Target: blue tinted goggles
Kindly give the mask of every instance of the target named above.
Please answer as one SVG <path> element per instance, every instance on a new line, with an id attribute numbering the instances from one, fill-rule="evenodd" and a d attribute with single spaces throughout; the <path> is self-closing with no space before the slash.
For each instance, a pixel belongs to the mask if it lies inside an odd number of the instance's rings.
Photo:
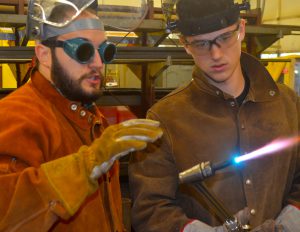
<path id="1" fill-rule="evenodd" d="M 67 55 L 68 55 L 73 59 L 82 64 L 86 64 L 90 62 L 94 57 L 95 53 L 95 49 L 92 43 L 87 40 L 88 39 L 82 38 L 74 38 L 67 40 L 63 41 L 59 40 L 48 40 L 42 41 L 42 44 L 48 47 L 62 47 Z M 97 49 L 103 63 L 106 64 L 110 63 L 114 58 L 116 53 L 116 46 L 108 41 L 104 41 Z"/>

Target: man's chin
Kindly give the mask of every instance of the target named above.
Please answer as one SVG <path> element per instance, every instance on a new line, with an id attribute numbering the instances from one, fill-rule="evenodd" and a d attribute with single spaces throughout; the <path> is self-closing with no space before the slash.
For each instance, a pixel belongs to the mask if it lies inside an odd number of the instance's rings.
<path id="1" fill-rule="evenodd" d="M 86 101 L 92 102 L 97 100 L 103 95 L 103 91 L 102 91 L 98 89 L 97 91 L 89 92 L 91 93 L 86 93 L 85 97 L 83 97 L 83 100 Z"/>
<path id="2" fill-rule="evenodd" d="M 103 94 L 103 92 L 99 90 L 95 91 L 89 92 L 81 92 L 73 93 L 70 95 L 66 96 L 69 100 L 74 101 L 85 103 L 91 103 L 99 99 Z"/>
<path id="3" fill-rule="evenodd" d="M 96 96 L 94 97 L 101 96 L 103 94 L 103 90 L 98 87 L 99 88 L 92 88 L 87 91 L 85 91 L 85 94 L 88 96 Z"/>

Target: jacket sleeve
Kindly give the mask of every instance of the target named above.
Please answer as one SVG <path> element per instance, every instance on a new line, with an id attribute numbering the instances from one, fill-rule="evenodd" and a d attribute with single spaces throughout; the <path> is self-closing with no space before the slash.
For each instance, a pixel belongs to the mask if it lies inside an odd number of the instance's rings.
<path id="1" fill-rule="evenodd" d="M 145 232 L 149 231 L 154 232 L 168 231 L 173 232 L 180 231 L 190 221 L 184 213 L 181 207 L 177 206 L 178 178 L 177 179 L 178 173 L 172 154 L 172 150 L 167 131 L 166 131 L 161 123 L 164 133 L 163 138 L 154 145 L 149 144 L 146 151 L 140 152 L 133 155 L 131 157 L 129 168 L 129 183 L 133 201 L 132 214 L 132 220 L 133 228 L 138 232 Z M 152 115 L 148 114 L 148 118 L 160 121 Z"/>
<path id="2" fill-rule="evenodd" d="M 45 125 L 43 122 L 38 120 L 36 111 L 27 110 L 26 112 L 12 112 L 15 108 L 1 105 L 0 136 L 0 231 L 48 231 L 51 226 L 57 221 L 59 217 L 66 219 L 72 216 L 61 203 L 60 197 L 50 184 L 45 172 L 41 168 L 41 164 L 45 163 L 45 158 L 48 153 L 55 152 L 58 148 L 60 132 L 56 129 L 54 124 Z M 76 189 L 80 188 L 81 183 L 75 183 L 68 179 L 64 180 L 68 184 L 69 188 Z M 45 127 L 49 127 L 50 132 L 45 133 Z M 50 137 L 56 135 L 56 140 Z M 53 118 L 49 115 L 47 115 L 50 120 Z M 10 112 L 9 115 L 3 113 Z"/>
<path id="3" fill-rule="evenodd" d="M 297 151 L 297 155 L 295 159 L 295 170 L 292 182 L 292 187 L 290 192 L 288 196 L 287 203 L 295 206 L 299 208 L 300 208 L 300 144 L 298 143 Z M 300 136 L 300 99 L 298 96 L 297 101 L 298 119 L 298 136 Z"/>
<path id="4" fill-rule="evenodd" d="M 298 228 L 299 230 L 300 224 L 299 220 L 300 214 L 300 145 L 298 145 L 297 150 L 296 156 L 294 160 L 295 162 L 295 169 L 292 181 L 292 186 L 290 192 L 288 193 L 286 205 L 282 210 L 279 215 L 276 219 L 276 224 L 284 228 L 284 231 L 297 231 Z M 298 96 L 297 101 L 298 123 L 298 135 L 299 137 L 300 129 L 300 99 Z"/>

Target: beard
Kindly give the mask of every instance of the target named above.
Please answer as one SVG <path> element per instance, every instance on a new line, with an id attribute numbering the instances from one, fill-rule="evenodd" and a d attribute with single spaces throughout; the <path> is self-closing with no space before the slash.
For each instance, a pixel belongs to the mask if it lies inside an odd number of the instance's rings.
<path id="1" fill-rule="evenodd" d="M 55 86 L 60 92 L 63 96 L 72 101 L 75 101 L 85 103 L 83 104 L 91 103 L 97 100 L 102 94 L 103 93 L 101 87 L 97 89 L 95 88 L 93 92 L 88 93 L 83 89 L 81 84 L 83 80 L 90 76 L 95 74 L 100 75 L 101 80 L 103 80 L 104 79 L 102 73 L 99 72 L 95 70 L 90 72 L 90 73 L 83 75 L 78 79 L 77 80 L 73 80 L 68 73 L 58 61 L 57 56 L 56 58 L 55 52 L 52 52 L 52 62 L 51 75 L 51 79 Z"/>

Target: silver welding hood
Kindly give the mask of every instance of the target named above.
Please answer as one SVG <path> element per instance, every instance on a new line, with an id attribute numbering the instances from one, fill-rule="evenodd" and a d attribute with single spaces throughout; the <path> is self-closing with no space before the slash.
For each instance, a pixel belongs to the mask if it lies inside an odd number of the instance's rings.
<path id="1" fill-rule="evenodd" d="M 131 32 L 136 30 L 141 24 L 146 16 L 148 12 L 148 7 L 147 0 L 128 0 L 124 1 L 116 0 L 98 0 L 99 7 L 98 8 L 98 15 L 103 23 L 108 28 L 112 30 L 118 30 Z"/>
<path id="2" fill-rule="evenodd" d="M 95 24 L 103 23 L 101 26 L 104 30 L 104 26 L 108 28 L 126 31 L 133 31 L 140 26 L 148 11 L 148 5 L 146 0 L 127 0 L 126 2 L 117 0 L 29 0 L 28 5 L 27 28 L 27 35 L 29 39 L 35 39 L 44 40 L 56 34 L 58 35 L 69 32 L 70 27 L 80 29 L 85 27 L 97 29 L 100 26 Z M 77 23 L 78 20 L 73 21 L 83 11 L 88 8 L 94 10 L 100 20 L 91 20 L 92 26 L 90 22 L 85 26 L 86 22 Z M 62 17 L 56 17 L 61 13 Z M 77 25 L 72 26 L 75 22 Z"/>
<path id="3" fill-rule="evenodd" d="M 27 35 L 29 39 L 33 39 L 44 40 L 51 37 L 71 32 L 75 30 L 90 29 L 97 29 L 104 30 L 104 26 L 102 25 L 101 21 L 96 19 L 84 20 L 73 21 L 77 16 L 81 14 L 85 9 L 94 7 L 95 13 L 97 9 L 97 0 L 29 0 L 28 5 L 27 25 L 26 26 Z"/>

